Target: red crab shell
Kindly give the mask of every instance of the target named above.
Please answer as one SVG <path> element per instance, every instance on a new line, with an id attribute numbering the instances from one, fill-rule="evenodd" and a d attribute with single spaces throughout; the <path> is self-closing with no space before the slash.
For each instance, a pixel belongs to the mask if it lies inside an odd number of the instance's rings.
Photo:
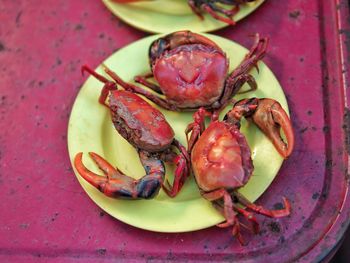
<path id="1" fill-rule="evenodd" d="M 188 45 L 181 45 L 169 51 L 164 52 L 162 56 L 157 59 L 153 65 L 153 72 L 154 76 L 157 81 L 168 101 L 175 104 L 180 108 L 195 108 L 199 106 L 208 106 L 219 100 L 224 88 L 225 80 L 227 76 L 229 65 L 228 60 L 224 52 L 214 46 L 210 46 L 201 44 L 192 44 Z"/>
<path id="2" fill-rule="evenodd" d="M 251 176 L 253 169 L 253 164 L 251 158 L 251 152 L 244 136 L 238 129 L 228 123 L 216 121 L 211 123 L 207 129 L 203 133 L 194 146 L 191 156 L 191 161 L 194 174 L 199 188 L 207 192 L 222 188 L 227 189 L 234 189 L 245 185 Z"/>
<path id="3" fill-rule="evenodd" d="M 165 119 L 164 115 L 134 93 L 123 90 L 114 90 L 110 92 L 109 103 L 111 110 L 113 123 L 120 134 L 133 145 L 141 149 L 151 152 L 158 152 L 163 150 L 169 148 L 174 138 L 174 132 L 168 123 Z"/>

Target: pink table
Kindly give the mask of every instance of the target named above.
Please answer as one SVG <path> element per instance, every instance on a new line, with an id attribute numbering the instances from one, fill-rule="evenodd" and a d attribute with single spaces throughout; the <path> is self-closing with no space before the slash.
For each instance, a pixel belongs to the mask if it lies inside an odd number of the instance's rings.
<path id="1" fill-rule="evenodd" d="M 235 27 L 222 30 L 216 33 L 247 46 L 252 42 L 248 34 L 258 32 L 271 38 L 268 56 L 264 60 L 279 79 L 289 100 L 297 141 L 295 152 L 282 168 L 280 174 L 269 189 L 257 202 L 268 207 L 279 207 L 276 198 L 285 195 L 292 201 L 293 213 L 291 217 L 278 220 L 274 220 L 258 217 L 263 229 L 259 236 L 245 235 L 250 242 L 247 247 L 240 247 L 227 231 L 215 227 L 191 233 L 174 234 L 154 233 L 134 228 L 118 221 L 101 211 L 86 195 L 75 178 L 68 158 L 66 133 L 70 110 L 78 91 L 84 80 L 80 73 L 80 67 L 84 62 L 95 67 L 114 51 L 147 35 L 128 26 L 113 16 L 99 0 L 51 1 L 2 0 L 0 4 L 0 236 L 0 262 L 69 262 L 73 261 L 90 262 L 102 261 L 135 262 L 183 261 L 192 262 L 198 261 L 285 262 L 298 259 L 302 262 L 316 262 L 326 258 L 341 238 L 349 223 L 350 204 L 348 191 L 350 142 L 349 79 L 350 38 L 348 4 L 346 0 L 330 0 L 268 1 L 256 12 Z"/>

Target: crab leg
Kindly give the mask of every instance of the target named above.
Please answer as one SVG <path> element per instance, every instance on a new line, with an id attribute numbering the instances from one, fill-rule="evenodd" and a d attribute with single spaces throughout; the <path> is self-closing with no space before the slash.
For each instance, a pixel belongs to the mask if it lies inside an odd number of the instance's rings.
<path id="1" fill-rule="evenodd" d="M 219 209 L 227 220 L 223 223 L 217 225 L 218 227 L 223 228 L 233 226 L 232 232 L 234 237 L 235 235 L 243 246 L 244 242 L 242 235 L 240 233 L 240 225 L 241 225 L 249 229 L 248 227 L 238 221 L 237 214 L 238 213 L 242 215 L 249 221 L 252 223 L 253 229 L 252 229 L 255 234 L 259 232 L 259 225 L 257 221 L 252 212 L 250 212 L 240 207 L 232 201 L 234 199 L 254 212 L 270 217 L 275 218 L 288 216 L 290 213 L 290 204 L 286 198 L 284 198 L 285 209 L 277 210 L 270 210 L 266 209 L 261 206 L 258 206 L 252 203 L 247 199 L 243 195 L 236 191 L 230 194 L 224 189 L 219 189 L 211 192 L 205 193 L 201 193 L 204 198 L 208 200 L 213 202 L 214 206 Z"/>
<path id="2" fill-rule="evenodd" d="M 120 170 L 116 169 L 104 159 L 96 153 L 89 153 L 90 156 L 102 171 L 105 175 L 101 176 L 92 172 L 85 167 L 82 161 L 82 153 L 78 153 L 75 158 L 74 163 L 75 167 L 80 175 L 87 181 L 96 188 L 107 196 L 115 198 L 128 199 L 139 199 L 137 198 L 148 199 L 154 197 L 158 192 L 163 182 L 165 171 L 163 163 L 159 160 L 152 157 L 145 151 L 139 150 L 139 154 L 141 162 L 147 174 L 138 180 L 137 180 L 125 175 Z"/>
<path id="3" fill-rule="evenodd" d="M 220 16 L 214 11 L 218 11 L 213 8 L 213 5 L 208 4 L 204 4 L 202 7 L 203 9 L 215 19 L 228 24 L 230 25 L 234 25 L 236 24 L 234 20 Z"/>
<path id="4" fill-rule="evenodd" d="M 204 20 L 204 17 L 198 8 L 196 7 L 195 2 L 194 0 L 189 0 L 188 3 L 193 12 L 196 15 L 202 20 Z"/>
<path id="5" fill-rule="evenodd" d="M 174 139 L 173 146 L 174 146 L 178 149 L 180 153 L 172 160 L 176 164 L 176 168 L 174 176 L 174 181 L 171 188 L 169 181 L 167 179 L 166 181 L 166 185 L 168 186 L 163 185 L 163 189 L 167 194 L 167 195 L 171 197 L 175 197 L 181 189 L 187 177 L 189 176 L 190 172 L 190 159 L 186 150 L 176 139 Z"/>
<path id="6" fill-rule="evenodd" d="M 291 210 L 291 206 L 288 200 L 284 197 L 283 198 L 284 205 L 285 209 L 275 210 L 270 210 L 265 208 L 261 206 L 256 205 L 252 203 L 246 198 L 241 194 L 236 191 L 233 194 L 239 201 L 241 204 L 245 206 L 249 209 L 257 213 L 264 215 L 268 217 L 275 218 L 284 217 L 290 215 Z"/>
<path id="7" fill-rule="evenodd" d="M 241 94 L 256 90 L 257 88 L 257 84 L 253 76 L 249 74 L 242 74 L 236 78 L 234 83 L 228 88 L 225 88 L 228 86 L 225 86 L 222 97 L 221 96 L 220 101 L 218 105 L 222 108 L 223 108 L 229 104 L 231 98 L 236 94 Z M 238 92 L 242 87 L 247 82 L 250 88 L 249 90 Z"/>
<path id="8" fill-rule="evenodd" d="M 108 97 L 109 91 L 113 90 L 117 90 L 116 84 L 113 82 L 112 82 L 103 76 L 99 74 L 86 65 L 83 65 L 81 69 L 82 74 L 85 72 L 87 72 L 93 76 L 98 80 L 105 84 L 102 89 L 99 99 L 99 103 L 106 106 L 106 107 L 110 107 L 106 104 L 106 98 Z"/>
<path id="9" fill-rule="evenodd" d="M 135 85 L 128 83 L 124 81 L 114 72 L 107 67 L 105 66 L 105 71 L 116 83 L 120 85 L 126 90 L 134 93 L 139 94 L 144 96 L 156 104 L 165 109 L 175 111 L 179 111 L 176 106 L 173 105 L 167 102 L 167 101 L 144 89 Z"/>
<path id="10" fill-rule="evenodd" d="M 230 18 L 236 14 L 239 10 L 239 6 L 238 5 L 232 6 L 234 7 L 230 10 L 223 8 L 220 7 L 214 4 L 209 4 L 214 11 L 221 13 L 225 15 Z M 225 4 L 228 4 L 227 1 L 217 1 Z"/>
<path id="11" fill-rule="evenodd" d="M 159 94 L 163 94 L 160 87 L 157 85 L 147 80 L 148 78 L 152 78 L 153 76 L 153 72 L 152 74 L 151 72 L 144 75 L 139 75 L 134 77 L 134 81 L 143 85 L 151 89 Z"/>
<path id="12" fill-rule="evenodd" d="M 224 216 L 226 220 L 227 221 L 218 225 L 218 226 L 223 228 L 226 227 L 233 225 L 235 215 L 233 209 L 233 203 L 230 194 L 224 189 L 219 189 L 214 191 L 206 193 L 202 193 L 202 196 L 209 201 L 214 201 L 223 198 L 224 202 Z"/>
<path id="13" fill-rule="evenodd" d="M 198 111 L 194 113 L 193 117 L 194 121 L 188 125 L 185 131 L 187 140 L 188 149 L 187 149 L 189 153 L 191 152 L 196 142 L 205 129 L 205 117 L 213 116 L 212 115 L 212 113 L 206 110 L 202 107 L 198 110 Z M 190 138 L 187 137 L 190 132 L 191 134 Z"/>
<path id="14" fill-rule="evenodd" d="M 268 43 L 268 38 L 260 38 L 258 33 L 256 35 L 256 39 L 255 43 L 249 52 L 244 59 L 236 69 L 232 72 L 230 74 L 226 81 L 222 98 L 220 99 L 220 103 L 223 104 L 238 92 L 238 91 L 243 85 L 246 81 L 248 83 L 251 89 L 247 91 L 243 91 L 246 92 L 255 90 L 257 86 L 255 81 L 253 77 L 248 72 L 255 66 L 258 70 L 257 65 L 258 61 L 262 59 L 265 55 Z M 242 80 L 244 81 L 242 84 Z"/>
<path id="15" fill-rule="evenodd" d="M 253 213 L 245 210 L 245 209 L 240 208 L 239 206 L 234 204 L 234 208 L 237 212 L 241 214 L 249 221 L 250 221 L 253 227 L 253 233 L 255 234 L 259 233 L 260 229 L 259 224 Z"/>
<path id="16" fill-rule="evenodd" d="M 167 195 L 171 197 L 175 197 L 181 189 L 183 185 L 188 174 L 187 164 L 185 160 L 179 156 L 176 157 L 174 161 L 177 167 L 175 171 L 174 180 L 172 187 L 167 179 L 165 185 L 167 186 L 163 185 L 163 189 L 166 193 Z"/>
<path id="17" fill-rule="evenodd" d="M 232 199 L 229 193 L 224 189 L 220 189 L 207 193 L 202 193 L 202 196 L 206 199 L 210 201 L 215 201 L 223 198 L 224 202 L 223 209 L 223 214 L 226 220 L 226 222 L 217 225 L 218 227 L 223 228 L 229 227 L 232 226 L 232 235 L 236 237 L 242 245 L 244 244 L 244 240 L 240 232 L 240 224 L 237 217 L 237 213 L 234 210 L 234 205 L 232 201 Z"/>
<path id="18" fill-rule="evenodd" d="M 245 210 L 234 203 L 233 204 L 234 211 L 237 211 L 236 215 L 238 213 L 244 216 L 244 218 L 250 222 L 251 222 L 253 228 L 249 227 L 241 222 L 239 222 L 240 226 L 241 226 L 250 231 L 254 234 L 258 234 L 260 230 L 259 224 L 253 213 Z M 218 200 L 213 202 L 213 206 L 222 214 L 224 214 L 223 203 L 223 202 Z"/>
<path id="19" fill-rule="evenodd" d="M 226 104 L 220 106 L 220 108 L 216 109 L 211 112 L 202 107 L 197 110 L 194 114 L 193 117 L 194 121 L 187 126 L 185 132 L 187 140 L 188 150 L 189 154 L 194 146 L 194 145 L 201 135 L 205 129 L 205 117 L 211 117 L 211 122 L 217 121 L 219 117 L 220 112 L 228 105 Z M 234 100 L 235 99 L 231 99 L 227 102 L 233 102 Z M 189 133 L 191 133 L 191 135 L 189 138 Z"/>

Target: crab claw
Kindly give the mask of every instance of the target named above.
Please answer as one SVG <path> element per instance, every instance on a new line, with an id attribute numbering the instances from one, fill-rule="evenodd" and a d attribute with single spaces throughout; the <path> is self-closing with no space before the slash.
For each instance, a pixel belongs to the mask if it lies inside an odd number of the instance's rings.
<path id="1" fill-rule="evenodd" d="M 84 165 L 82 161 L 82 157 L 83 153 L 78 153 L 74 159 L 74 163 L 75 167 L 80 175 L 88 182 L 106 195 L 112 197 L 120 197 L 124 195 L 128 196 L 132 195 L 131 191 L 126 189 L 129 186 L 131 186 L 134 180 L 124 175 L 119 171 L 113 167 L 105 160 L 100 156 L 95 153 L 89 153 L 90 156 L 102 171 L 103 171 L 104 175 L 99 175 L 87 169 Z"/>
<path id="2" fill-rule="evenodd" d="M 115 198 L 126 199 L 136 199 L 140 198 L 145 199 L 153 198 L 158 192 L 162 184 L 164 173 L 163 164 L 159 161 L 150 159 L 141 152 L 139 154 L 142 162 L 144 162 L 145 166 L 148 165 L 148 171 L 145 176 L 137 180 L 125 175 L 120 170 L 116 169 L 99 155 L 95 153 L 89 153 L 90 156 L 102 171 L 105 175 L 99 175 L 87 169 L 82 162 L 82 153 L 77 154 L 74 161 L 74 165 L 80 175 L 87 181 L 96 188 L 107 196 Z"/>
<path id="3" fill-rule="evenodd" d="M 289 118 L 287 114 L 279 103 L 272 99 L 258 99 L 258 106 L 255 111 L 251 117 L 254 122 L 265 134 L 272 142 L 279 153 L 285 158 L 289 157 L 294 147 L 294 135 L 292 126 Z M 280 129 L 282 129 L 286 138 L 286 143 L 281 136 Z"/>

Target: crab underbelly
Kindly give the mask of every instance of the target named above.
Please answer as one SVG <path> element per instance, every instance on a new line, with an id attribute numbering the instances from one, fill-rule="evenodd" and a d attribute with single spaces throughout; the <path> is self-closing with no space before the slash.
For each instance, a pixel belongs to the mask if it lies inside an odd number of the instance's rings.
<path id="1" fill-rule="evenodd" d="M 242 140 L 236 138 L 235 133 L 231 131 L 229 125 L 222 122 L 214 122 L 205 130 L 194 147 L 191 156 L 191 160 L 194 174 L 199 188 L 205 191 L 212 191 L 219 188 L 234 189 L 243 186 L 248 180 L 250 176 L 250 169 L 247 170 L 244 166 L 246 157 L 251 152 L 246 152 L 246 145 L 242 145 Z"/>

